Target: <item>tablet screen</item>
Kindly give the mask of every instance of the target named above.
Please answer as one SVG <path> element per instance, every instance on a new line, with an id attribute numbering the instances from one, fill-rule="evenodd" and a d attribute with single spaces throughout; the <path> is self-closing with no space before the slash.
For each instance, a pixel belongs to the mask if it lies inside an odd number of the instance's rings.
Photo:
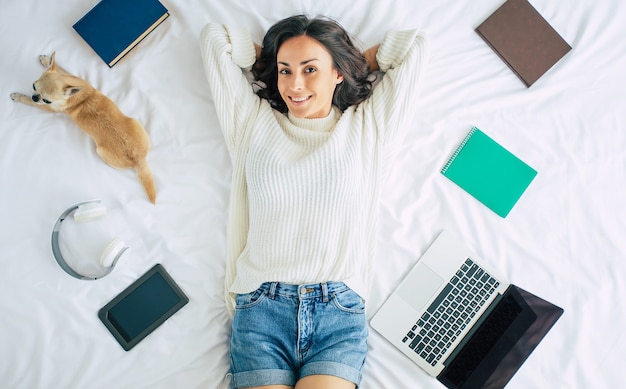
<path id="1" fill-rule="evenodd" d="M 127 288 L 99 311 L 99 317 L 125 350 L 129 350 L 159 326 L 187 303 L 188 299 L 186 296 L 161 265 L 157 264 L 145 274 Z"/>

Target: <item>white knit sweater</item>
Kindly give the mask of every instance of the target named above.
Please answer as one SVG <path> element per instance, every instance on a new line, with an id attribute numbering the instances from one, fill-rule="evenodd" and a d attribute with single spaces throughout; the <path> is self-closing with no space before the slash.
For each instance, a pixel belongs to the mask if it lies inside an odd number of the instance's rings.
<path id="1" fill-rule="evenodd" d="M 296 284 L 307 284 L 341 280 L 366 299 L 376 238 L 379 197 L 386 172 L 404 131 L 411 128 L 410 122 L 426 48 L 425 36 L 416 31 L 392 31 L 387 33 L 378 51 L 377 60 L 381 70 L 385 73 L 368 100 L 341 113 L 336 107 L 326 119 L 299 119 L 273 110 L 268 102 L 255 94 L 245 73 L 255 63 L 255 51 L 249 32 L 209 23 L 201 32 L 201 51 L 216 110 L 232 161 L 233 171 L 227 237 L 227 259 L 225 285 L 228 310 L 232 315 L 234 305 L 233 294 L 255 291 L 262 282 L 275 281 Z"/>

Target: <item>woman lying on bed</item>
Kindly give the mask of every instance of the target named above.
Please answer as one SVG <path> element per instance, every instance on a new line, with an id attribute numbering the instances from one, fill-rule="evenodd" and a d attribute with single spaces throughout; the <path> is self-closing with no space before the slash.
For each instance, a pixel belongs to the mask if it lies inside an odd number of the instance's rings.
<path id="1" fill-rule="evenodd" d="M 275 388 L 355 388 L 360 382 L 367 349 L 367 328 L 364 305 L 370 280 L 377 222 L 379 196 L 387 170 L 406 130 L 410 128 L 411 104 L 415 98 L 425 50 L 425 38 L 416 31 L 390 31 L 381 44 L 361 53 L 341 26 L 329 19 L 294 16 L 278 22 L 267 31 L 261 48 L 254 44 L 247 30 L 212 24 L 206 25 L 201 34 L 203 60 L 213 99 L 233 165 L 228 231 L 228 257 L 225 282 L 227 306 L 233 317 L 231 343 L 232 388 L 266 387 Z M 381 80 L 374 88 L 367 77 L 374 70 L 385 72 Z M 243 70 L 252 70 L 258 89 L 255 93 Z"/>

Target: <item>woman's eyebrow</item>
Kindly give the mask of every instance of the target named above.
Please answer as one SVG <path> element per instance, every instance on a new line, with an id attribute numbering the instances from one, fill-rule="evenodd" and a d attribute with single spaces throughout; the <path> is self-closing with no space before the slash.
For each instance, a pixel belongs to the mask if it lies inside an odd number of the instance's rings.
<path id="1" fill-rule="evenodd" d="M 305 65 L 311 62 L 315 61 L 319 61 L 320 60 L 316 58 L 312 58 L 312 59 L 305 60 L 301 62 L 300 61 L 300 65 Z M 286 66 L 290 66 L 289 63 L 281 61 L 278 61 L 278 65 L 279 64 Z"/>

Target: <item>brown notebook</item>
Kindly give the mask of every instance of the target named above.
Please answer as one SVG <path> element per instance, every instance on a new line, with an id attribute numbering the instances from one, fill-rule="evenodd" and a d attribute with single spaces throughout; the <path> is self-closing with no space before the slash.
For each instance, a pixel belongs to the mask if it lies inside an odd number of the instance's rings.
<path id="1" fill-rule="evenodd" d="M 567 53 L 571 50 L 571 47 L 536 10 L 527 0 L 508 0 L 477 27 L 476 31 L 528 87 L 529 87 L 546 72 Z"/>

